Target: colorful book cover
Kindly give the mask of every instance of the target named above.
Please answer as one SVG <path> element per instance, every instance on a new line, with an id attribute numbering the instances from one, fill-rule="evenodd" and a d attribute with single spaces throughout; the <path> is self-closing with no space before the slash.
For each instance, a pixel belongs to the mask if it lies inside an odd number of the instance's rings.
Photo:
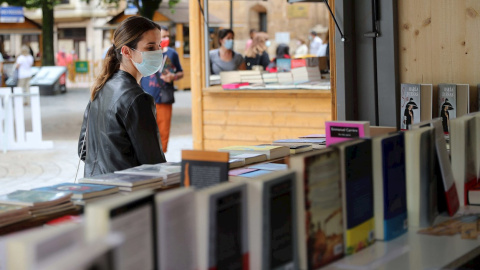
<path id="1" fill-rule="evenodd" d="M 395 238 L 405 233 L 408 228 L 407 216 L 406 185 L 405 150 L 403 133 L 399 133 L 393 136 L 385 138 L 381 142 L 382 147 L 381 152 L 383 158 L 382 162 L 383 176 L 382 174 L 383 186 L 383 231 L 383 239 L 387 241 Z"/>
<path id="2" fill-rule="evenodd" d="M 291 59 L 288 59 L 285 58 L 281 59 L 276 59 L 277 71 L 278 72 L 287 72 L 291 71 Z"/>
<path id="3" fill-rule="evenodd" d="M 228 182 L 229 160 L 229 153 L 224 152 L 210 151 L 186 150 L 182 150 L 181 185 L 186 187 L 193 186 L 197 188 L 203 188 L 218 184 L 222 182 Z"/>
<path id="4" fill-rule="evenodd" d="M 457 93 L 456 84 L 438 84 L 439 90 L 438 97 L 439 95 L 439 114 L 442 119 L 443 130 L 445 133 L 449 133 L 450 122 L 448 121 L 451 119 L 456 118 L 456 105 Z"/>
<path id="5" fill-rule="evenodd" d="M 402 130 L 406 130 L 410 128 L 411 124 L 420 123 L 420 117 L 421 103 L 420 96 L 420 84 L 401 84 L 401 98 L 400 102 L 401 102 L 400 114 L 401 118 L 400 120 Z"/>
<path id="6" fill-rule="evenodd" d="M 326 146 L 337 143 L 356 138 L 366 137 L 370 135 L 370 123 L 366 121 L 325 121 L 326 137 Z"/>
<path id="7" fill-rule="evenodd" d="M 38 203 L 53 202 L 59 200 L 66 197 L 70 198 L 72 194 L 71 192 L 59 192 L 49 191 L 27 190 L 18 190 L 11 193 L 0 196 L 0 203 L 19 205 L 32 206 Z"/>
<path id="8" fill-rule="evenodd" d="M 48 191 L 55 191 L 53 192 L 61 191 L 65 191 L 73 193 L 72 199 L 79 199 L 83 198 L 88 197 L 88 194 L 97 193 L 106 194 L 110 193 L 114 193 L 118 191 L 118 187 L 109 185 L 90 184 L 86 184 L 78 183 L 80 184 L 70 183 L 61 183 L 56 185 L 38 188 L 33 190 Z"/>
<path id="9" fill-rule="evenodd" d="M 130 187 L 138 185 L 143 185 L 149 183 L 162 181 L 164 179 L 160 176 L 139 175 L 131 174 L 123 174 L 118 172 L 114 173 L 110 173 L 88 177 L 83 178 L 79 179 L 79 183 L 83 183 L 100 184 L 106 185 L 125 186 Z"/>

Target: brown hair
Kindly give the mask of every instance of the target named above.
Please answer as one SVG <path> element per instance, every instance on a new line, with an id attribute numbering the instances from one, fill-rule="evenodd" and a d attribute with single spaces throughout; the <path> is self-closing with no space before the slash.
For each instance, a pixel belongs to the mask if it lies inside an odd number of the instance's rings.
<path id="1" fill-rule="evenodd" d="M 248 57 L 256 57 L 257 54 L 261 54 L 268 48 L 265 44 L 266 40 L 268 40 L 268 35 L 264 32 L 257 32 L 253 38 L 251 46 L 246 50 L 245 55 Z"/>
<path id="2" fill-rule="evenodd" d="M 102 70 L 95 80 L 95 81 L 91 89 L 91 100 L 93 101 L 97 94 L 102 89 L 105 84 L 120 67 L 120 64 L 122 60 L 121 49 L 124 46 L 136 49 L 138 43 L 141 39 L 144 33 L 153 29 L 159 29 L 158 25 L 152 21 L 146 18 L 138 16 L 132 16 L 123 21 L 116 29 L 113 35 L 113 44 L 109 49 L 103 62 Z"/>

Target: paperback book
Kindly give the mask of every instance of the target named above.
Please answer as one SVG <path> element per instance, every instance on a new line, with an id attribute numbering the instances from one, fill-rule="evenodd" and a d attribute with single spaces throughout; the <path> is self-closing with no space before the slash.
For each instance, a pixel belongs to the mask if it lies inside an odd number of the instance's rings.
<path id="1" fill-rule="evenodd" d="M 457 104 L 456 106 L 457 92 L 457 88 L 456 84 L 439 84 L 439 94 L 438 92 L 439 100 L 439 114 L 442 119 L 443 132 L 449 133 L 450 119 L 456 118 L 456 112 Z"/>
<path id="2" fill-rule="evenodd" d="M 401 129 L 405 130 L 409 129 L 411 125 L 420 122 L 421 101 L 420 88 L 420 84 L 401 84 L 401 104 L 400 108 L 401 122 L 400 120 L 401 125 Z"/>
<path id="3" fill-rule="evenodd" d="M 228 181 L 229 161 L 229 153 L 224 152 L 210 151 L 186 150 L 182 150 L 182 162 L 181 185 L 187 187 L 192 186 L 198 188 L 204 188 Z"/>
<path id="4" fill-rule="evenodd" d="M 328 146 L 337 143 L 357 138 L 367 137 L 370 136 L 370 123 L 367 121 L 325 121 L 326 137 L 326 145 Z"/>
<path id="5" fill-rule="evenodd" d="M 56 185 L 38 188 L 33 190 L 59 192 L 57 191 L 66 192 L 72 192 L 72 199 L 86 199 L 101 196 L 112 194 L 118 192 L 119 188 L 116 186 L 107 185 L 91 184 L 85 184 L 81 183 L 77 184 L 73 183 L 61 183 Z"/>

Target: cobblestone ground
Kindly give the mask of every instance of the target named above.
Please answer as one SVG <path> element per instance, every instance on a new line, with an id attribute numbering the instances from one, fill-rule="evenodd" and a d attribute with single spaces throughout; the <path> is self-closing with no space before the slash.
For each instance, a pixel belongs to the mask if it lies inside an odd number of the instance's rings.
<path id="1" fill-rule="evenodd" d="M 43 140 L 53 141 L 53 148 L 46 150 L 29 150 L 0 152 L 0 194 L 4 194 L 21 189 L 28 189 L 60 183 L 74 181 L 78 163 L 77 148 L 77 143 L 84 110 L 89 98 L 89 90 L 85 88 L 77 88 L 75 89 L 68 89 L 67 93 L 50 96 L 41 96 L 40 100 L 42 117 L 42 128 Z M 173 109 L 171 135 L 168 147 L 169 151 L 166 155 L 167 161 L 181 161 L 181 149 L 192 149 L 191 110 L 191 98 L 190 91 L 177 91 L 175 95 L 176 99 Z M 29 106 L 25 108 L 26 123 L 26 131 L 31 130 Z M 77 178 L 83 177 L 83 163 L 81 161 Z"/>

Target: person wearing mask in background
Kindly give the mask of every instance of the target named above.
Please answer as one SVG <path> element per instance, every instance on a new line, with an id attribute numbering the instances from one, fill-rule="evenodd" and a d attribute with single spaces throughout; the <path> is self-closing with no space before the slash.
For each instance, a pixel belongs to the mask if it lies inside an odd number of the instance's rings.
<path id="1" fill-rule="evenodd" d="M 171 124 L 172 110 L 172 104 L 175 102 L 174 97 L 174 81 L 180 80 L 184 76 L 177 52 L 168 46 L 170 42 L 169 35 L 169 27 L 161 26 L 161 45 L 165 62 L 164 68 L 151 76 L 142 78 L 141 83 L 142 88 L 154 98 L 156 105 L 156 119 L 164 152 L 166 154 L 168 144 Z"/>
<path id="2" fill-rule="evenodd" d="M 247 40 L 245 50 L 246 52 L 249 49 L 253 41 L 254 36 L 257 32 L 257 30 L 253 29 L 251 29 L 249 33 L 250 39 Z"/>
<path id="3" fill-rule="evenodd" d="M 165 159 L 155 118 L 154 98 L 140 87 L 140 78 L 149 76 L 155 73 L 163 66 L 163 53 L 160 46 L 161 40 L 161 33 L 156 23 L 144 17 L 132 16 L 123 21 L 114 32 L 113 43 L 107 54 L 101 71 L 92 86 L 90 100 L 85 111 L 78 144 L 78 153 L 80 158 L 85 161 L 84 173 L 85 177 L 109 173 L 145 164 L 151 164 L 164 163 Z"/>
<path id="4" fill-rule="evenodd" d="M 298 46 L 296 50 L 295 51 L 294 56 L 296 57 L 300 57 L 308 54 L 308 46 L 306 44 L 304 39 L 302 38 L 297 38 L 297 46 Z"/>
<path id="5" fill-rule="evenodd" d="M 289 54 L 289 47 L 287 44 L 283 43 L 282 43 L 278 45 L 276 51 L 276 57 L 271 61 L 266 69 L 266 71 L 271 72 L 269 73 L 274 73 L 278 72 L 276 60 L 279 59 L 289 59 L 291 58 Z"/>
<path id="6" fill-rule="evenodd" d="M 268 35 L 264 32 L 257 32 L 254 37 L 251 47 L 245 52 L 245 59 L 247 70 L 251 70 L 253 66 L 262 66 L 265 71 L 270 62 L 269 56 L 266 51 L 268 47 L 269 47 L 271 43 L 268 39 Z"/>
<path id="7" fill-rule="evenodd" d="M 245 65 L 243 56 L 233 51 L 233 46 L 234 32 L 230 29 L 222 29 L 218 31 L 219 42 L 220 48 L 209 51 L 210 68 L 211 74 L 218 74 L 222 71 L 245 70 Z"/>
<path id="8" fill-rule="evenodd" d="M 15 67 L 18 72 L 18 87 L 22 88 L 24 94 L 29 94 L 30 81 L 32 74 L 31 68 L 34 63 L 34 59 L 30 52 L 29 47 L 25 45 L 22 45 L 21 50 L 21 54 L 17 58 L 15 63 Z M 29 98 L 28 95 L 25 99 L 24 105 L 29 105 Z"/>
<path id="9" fill-rule="evenodd" d="M 323 42 L 321 38 L 316 35 L 318 34 L 314 31 L 311 31 L 310 34 L 309 38 L 310 40 L 310 54 L 312 55 L 316 55 L 317 57 L 320 47 L 321 47 Z"/>

